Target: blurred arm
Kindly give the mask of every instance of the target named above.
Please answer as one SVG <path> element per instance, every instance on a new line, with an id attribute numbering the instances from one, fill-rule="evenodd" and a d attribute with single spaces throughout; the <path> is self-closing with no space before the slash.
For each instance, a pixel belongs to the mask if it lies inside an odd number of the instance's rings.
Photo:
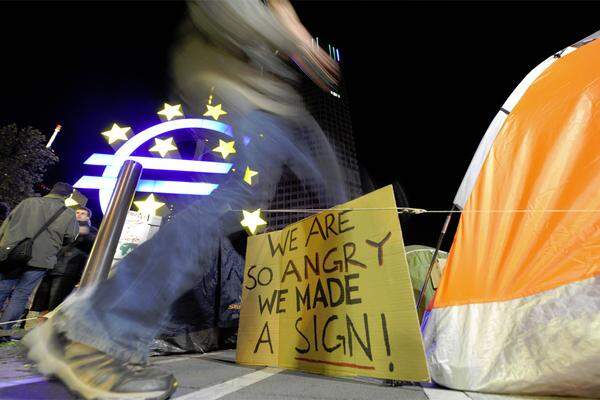
<path id="1" fill-rule="evenodd" d="M 269 5 L 273 14 L 297 44 L 298 50 L 288 55 L 307 76 L 316 84 L 324 90 L 328 91 L 335 88 L 339 81 L 339 66 L 326 52 L 317 45 L 313 44 L 311 35 L 300 21 L 295 11 L 288 0 L 270 0 Z"/>

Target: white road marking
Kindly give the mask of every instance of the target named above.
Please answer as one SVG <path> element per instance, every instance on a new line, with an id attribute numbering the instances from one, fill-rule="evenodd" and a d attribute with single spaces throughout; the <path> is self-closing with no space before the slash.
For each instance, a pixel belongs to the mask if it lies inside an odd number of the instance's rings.
<path id="1" fill-rule="evenodd" d="M 6 382 L 0 382 L 0 389 L 10 387 L 28 384 L 43 382 L 48 380 L 48 378 L 44 377 L 29 377 L 31 378 L 27 378 L 18 380 L 14 380 Z"/>
<path id="2" fill-rule="evenodd" d="M 210 356 L 215 356 L 222 355 L 223 352 L 219 351 L 217 352 L 203 353 L 203 354 L 188 356 L 177 356 L 173 358 L 165 359 L 156 359 L 158 360 L 152 362 L 151 365 L 159 365 L 166 364 L 174 362 L 190 360 L 190 359 L 205 358 L 210 358 Z"/>
<path id="3" fill-rule="evenodd" d="M 530 395 L 510 395 L 490 394 L 475 392 L 463 392 L 472 400 L 573 400 L 573 397 L 542 396 Z M 579 400 L 590 400 L 592 399 L 586 398 L 579 398 Z"/>
<path id="4" fill-rule="evenodd" d="M 225 382 L 190 393 L 180 397 L 176 397 L 177 400 L 215 400 L 237 391 L 251 385 L 277 374 L 283 371 L 285 369 L 268 367 L 261 370 L 238 377 Z"/>
<path id="5" fill-rule="evenodd" d="M 470 400 L 472 399 L 461 391 L 441 389 L 427 388 L 423 388 L 424 391 L 429 400 Z"/>

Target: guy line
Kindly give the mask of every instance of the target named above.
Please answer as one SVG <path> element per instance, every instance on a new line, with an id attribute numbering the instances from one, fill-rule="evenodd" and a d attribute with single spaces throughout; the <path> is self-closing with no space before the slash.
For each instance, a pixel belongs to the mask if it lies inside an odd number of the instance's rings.
<path id="1" fill-rule="evenodd" d="M 395 211 L 400 214 L 414 214 L 437 213 L 447 214 L 450 213 L 479 213 L 484 214 L 513 213 L 600 213 L 600 209 L 508 209 L 474 210 L 429 210 L 417 208 L 401 207 L 384 207 L 380 208 L 320 208 L 298 209 L 261 209 L 261 212 L 270 213 L 304 213 L 309 214 L 325 212 L 342 211 Z M 242 212 L 243 210 L 233 209 L 234 212 Z"/>

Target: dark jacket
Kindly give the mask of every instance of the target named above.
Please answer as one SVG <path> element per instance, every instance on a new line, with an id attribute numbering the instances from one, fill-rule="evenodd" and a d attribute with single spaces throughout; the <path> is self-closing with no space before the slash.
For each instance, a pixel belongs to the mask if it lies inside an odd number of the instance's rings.
<path id="1" fill-rule="evenodd" d="M 44 197 L 34 197 L 23 200 L 9 215 L 0 228 L 0 246 L 8 246 L 13 245 L 26 238 L 32 238 L 37 232 L 65 203 L 63 197 L 51 194 Z M 52 269 L 56 263 L 56 256 L 63 244 L 73 242 L 78 234 L 79 229 L 74 210 L 67 208 L 45 231 L 40 234 L 33 244 L 32 253 L 32 258 L 28 265 L 34 267 Z"/>
<path id="2" fill-rule="evenodd" d="M 98 231 L 95 227 L 91 226 L 89 234 L 83 235 L 79 235 L 75 241 L 63 247 L 58 254 L 57 258 L 57 262 L 50 274 L 55 275 L 81 276 Z"/>

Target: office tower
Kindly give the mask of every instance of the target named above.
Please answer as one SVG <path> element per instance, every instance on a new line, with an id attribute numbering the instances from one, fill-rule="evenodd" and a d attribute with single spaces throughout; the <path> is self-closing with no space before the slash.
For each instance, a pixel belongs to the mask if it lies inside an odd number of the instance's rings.
<path id="1" fill-rule="evenodd" d="M 348 95 L 343 82 L 336 92 L 326 93 L 306 79 L 302 84 L 300 91 L 308 109 L 317 121 L 331 144 L 340 164 L 350 198 L 356 198 L 362 194 L 361 183 L 351 120 Z M 275 196 L 268 208 L 277 210 L 326 208 L 332 204 L 320 204 L 317 194 L 323 192 L 323 188 L 315 186 L 303 187 L 288 169 L 278 184 Z M 265 218 L 269 223 L 268 230 L 276 230 L 311 215 L 313 213 L 279 213 L 265 212 Z M 330 54 L 335 60 L 339 61 L 339 51 L 331 46 L 328 46 Z M 310 149 L 316 157 L 319 157 L 319 147 L 315 144 L 309 143 Z"/>

